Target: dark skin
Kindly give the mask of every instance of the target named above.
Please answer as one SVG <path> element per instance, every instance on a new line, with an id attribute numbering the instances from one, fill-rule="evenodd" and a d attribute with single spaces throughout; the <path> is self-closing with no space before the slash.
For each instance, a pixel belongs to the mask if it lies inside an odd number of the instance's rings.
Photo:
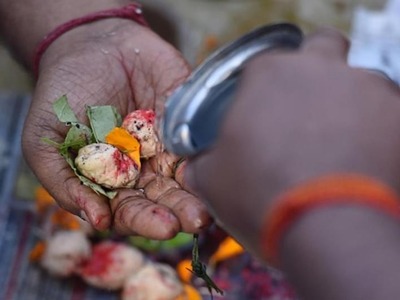
<path id="1" fill-rule="evenodd" d="M 349 43 L 343 36 L 333 30 L 323 30 L 307 38 L 302 48 L 298 52 L 264 54 L 255 59 L 247 66 L 234 102 L 227 114 L 218 140 L 212 149 L 190 161 L 187 173 L 194 188 L 208 204 L 218 222 L 258 257 L 264 257 L 260 245 L 260 235 L 265 217 L 278 195 L 302 182 L 324 175 L 341 172 L 361 173 L 381 181 L 400 193 L 400 162 L 400 92 L 397 86 L 382 76 L 372 72 L 349 67 L 346 62 Z M 398 299 L 400 294 L 400 289 L 396 283 L 400 278 L 400 255 L 399 222 L 384 214 L 366 207 L 348 205 L 327 207 L 306 214 L 288 231 L 281 244 L 281 266 L 304 299 Z"/>
<path id="2" fill-rule="evenodd" d="M 278 195 L 290 187 L 308 179 L 333 172 L 358 172 L 374 177 L 399 191 L 400 102 L 399 88 L 374 73 L 349 68 L 344 61 L 349 43 L 336 33 L 327 32 L 309 38 L 300 52 L 263 55 L 248 65 L 235 102 L 228 114 L 218 142 L 209 152 L 192 160 L 190 174 L 192 185 L 206 200 L 218 222 L 255 254 L 261 256 L 259 237 L 264 217 Z M 24 155 L 38 177 L 62 207 L 85 218 L 98 229 L 113 228 L 122 234 L 136 234 L 163 239 L 171 237 L 179 231 L 198 232 L 211 221 L 204 204 L 181 187 L 186 185 L 181 169 L 175 175 L 170 167 L 177 158 L 168 157 L 145 164 L 140 184 L 146 192 L 123 190 L 111 204 L 80 184 L 54 149 L 40 143 L 40 136 L 61 140 L 65 132 L 52 113 L 51 104 L 60 94 L 69 93 L 74 109 L 83 117 L 83 104 L 115 104 L 123 115 L 134 108 L 148 108 L 164 102 L 166 96 L 189 74 L 189 68 L 177 51 L 146 29 L 125 20 L 110 20 L 78 28 L 57 40 L 44 55 L 30 113 L 27 119 L 23 139 Z M 348 206 L 342 207 L 329 207 L 307 214 L 290 229 L 281 244 L 281 266 L 304 299 L 399 299 L 400 259 L 399 223 L 386 215 L 367 208 Z M 34 49 L 40 39 L 58 24 L 91 12 L 126 4 L 127 1 L 99 0 L 95 1 L 64 1 L 14 0 L 0 2 L 0 29 L 21 62 L 29 67 Z M 160 185 L 155 180 L 154 171 L 162 160 L 164 166 Z M 141 55 L 137 59 L 136 48 L 140 49 Z"/>
<path id="3" fill-rule="evenodd" d="M 200 233 L 211 221 L 205 206 L 197 197 L 183 189 L 179 181 L 175 180 L 175 167 L 180 158 L 164 153 L 149 161 L 144 162 L 139 184 L 135 190 L 122 189 L 112 201 L 96 194 L 87 187 L 82 185 L 56 149 L 41 142 L 42 136 L 58 141 L 62 141 L 68 129 L 57 120 L 52 108 L 52 103 L 63 94 L 67 95 L 71 106 L 80 120 L 86 123 L 85 105 L 114 105 L 122 116 L 136 109 L 155 109 L 159 114 L 167 97 L 190 73 L 190 68 L 179 52 L 150 29 L 129 20 L 111 18 L 78 27 L 64 34 L 51 44 L 42 57 L 29 115 L 26 120 L 22 140 L 23 151 L 26 160 L 42 184 L 63 208 L 83 218 L 99 230 L 112 229 L 117 233 L 125 235 L 137 234 L 154 239 L 170 239 L 179 232 Z M 64 1 L 60 0 L 43 2 L 35 0 L 23 1 L 5 1 L 0 4 L 0 28 L 20 62 L 31 68 L 34 49 L 41 39 L 58 25 L 75 18 L 104 9 L 120 7 L 131 2 L 126 0 Z"/>
<path id="4" fill-rule="evenodd" d="M 188 69 L 183 60 L 177 60 L 178 53 L 171 47 L 167 46 L 151 31 L 136 24 L 124 24 L 131 27 L 131 38 L 122 33 L 116 37 L 119 47 L 116 49 L 100 42 L 94 50 L 93 45 L 87 45 L 77 57 L 69 51 L 67 55 L 52 61 L 51 56 L 57 50 L 56 46 L 48 51 L 42 63 L 42 72 L 35 91 L 35 101 L 27 121 L 38 126 L 25 127 L 24 136 L 24 151 L 28 161 L 41 180 L 64 208 L 77 214 L 83 209 L 91 224 L 100 229 L 107 228 L 112 224 L 115 231 L 121 234 L 138 234 L 157 239 L 172 238 L 178 231 L 197 232 L 206 224 L 208 217 L 201 202 L 187 192 L 181 190 L 179 184 L 174 182 L 172 173 L 165 179 L 162 173 L 157 179 L 158 162 L 163 163 L 165 160 L 155 158 L 151 167 L 144 166 L 140 188 L 144 188 L 144 192 L 127 190 L 121 190 L 116 198 L 111 201 L 111 215 L 108 206 L 108 200 L 96 195 L 90 190 L 83 187 L 54 150 L 37 143 L 37 136 L 46 136 L 58 140 L 65 136 L 65 127 L 58 124 L 51 109 L 52 99 L 63 90 L 68 94 L 71 105 L 81 118 L 85 119 L 83 102 L 87 105 L 114 105 L 123 116 L 136 109 L 156 108 L 157 101 L 163 101 L 168 93 L 188 74 Z M 41 160 L 31 159 L 29 148 L 36 144 L 39 153 L 46 153 Z M 47 176 L 57 168 L 59 176 L 56 178 Z M 178 158 L 173 157 L 169 165 L 161 168 L 171 168 Z M 93 57 L 93 51 L 106 53 Z M 140 44 L 139 53 L 135 53 L 135 46 Z M 92 63 L 88 65 L 83 64 L 90 59 Z M 63 187 L 54 191 L 53 186 Z M 159 192 L 160 186 L 165 193 Z"/>

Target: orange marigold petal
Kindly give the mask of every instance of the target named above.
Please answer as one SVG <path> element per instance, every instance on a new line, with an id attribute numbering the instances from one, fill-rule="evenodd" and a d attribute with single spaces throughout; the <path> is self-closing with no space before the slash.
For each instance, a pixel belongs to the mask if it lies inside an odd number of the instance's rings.
<path id="1" fill-rule="evenodd" d="M 176 298 L 174 299 L 177 300 L 202 300 L 202 298 L 199 292 L 192 286 L 188 284 L 185 284 L 183 293 Z"/>
<path id="2" fill-rule="evenodd" d="M 55 225 L 59 226 L 64 229 L 71 230 L 77 230 L 81 229 L 81 225 L 78 220 L 76 216 L 63 209 L 60 208 L 54 212 L 51 217 L 51 222 Z"/>
<path id="3" fill-rule="evenodd" d="M 211 265 L 215 265 L 220 262 L 228 259 L 238 255 L 244 252 L 244 248 L 234 239 L 232 237 L 228 237 L 223 241 L 222 241 L 218 248 L 211 257 L 210 259 L 210 263 Z"/>
<path id="4" fill-rule="evenodd" d="M 213 35 L 208 35 L 204 40 L 204 45 L 205 43 L 206 50 L 213 50 L 217 47 L 219 42 L 217 36 Z"/>
<path id="5" fill-rule="evenodd" d="M 189 283 L 191 281 L 193 273 L 190 271 L 192 268 L 191 264 L 191 260 L 187 259 L 180 261 L 176 267 L 177 272 L 180 279 L 185 283 Z"/>
<path id="6" fill-rule="evenodd" d="M 141 165 L 140 160 L 140 144 L 138 140 L 129 133 L 126 129 L 119 127 L 115 127 L 110 131 L 106 137 L 106 142 L 116 147 L 130 157 L 139 167 L 139 169 Z"/>
<path id="7" fill-rule="evenodd" d="M 29 260 L 32 262 L 38 262 L 42 257 L 46 248 L 46 246 L 45 242 L 41 241 L 38 241 L 30 252 L 29 256 Z"/>
<path id="8" fill-rule="evenodd" d="M 35 203 L 36 209 L 38 213 L 44 213 L 46 209 L 50 206 L 54 205 L 56 203 L 55 200 L 48 192 L 44 187 L 40 186 L 36 188 L 35 193 Z"/>

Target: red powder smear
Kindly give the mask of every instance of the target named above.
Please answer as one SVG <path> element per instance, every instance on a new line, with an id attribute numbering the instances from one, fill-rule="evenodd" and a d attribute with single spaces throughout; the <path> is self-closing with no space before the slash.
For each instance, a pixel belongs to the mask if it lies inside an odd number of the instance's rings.
<path id="1" fill-rule="evenodd" d="M 117 176 L 122 173 L 127 173 L 132 166 L 134 166 L 135 169 L 138 169 L 138 165 L 131 159 L 127 156 L 122 153 L 118 150 L 115 150 L 113 154 L 113 156 L 114 162 L 117 167 L 117 172 L 116 176 Z"/>
<path id="2" fill-rule="evenodd" d="M 154 215 L 161 220 L 166 223 L 174 223 L 175 221 L 175 217 L 168 211 L 163 208 L 157 207 L 156 207 L 152 210 L 152 214 Z"/>
<path id="3" fill-rule="evenodd" d="M 155 112 L 152 110 L 135 110 L 126 116 L 123 122 L 123 127 L 126 127 L 124 126 L 130 124 L 135 120 L 139 120 L 144 121 L 150 124 L 153 124 L 155 119 Z"/>
<path id="4" fill-rule="evenodd" d="M 108 215 L 100 215 L 99 217 L 94 220 L 94 225 L 97 226 L 101 223 L 102 223 L 104 219 L 108 217 Z M 103 230 L 108 229 L 108 226 L 104 228 L 103 229 Z M 104 227 L 105 224 L 102 224 L 102 227 Z M 98 228 L 96 229 L 100 229 L 102 228 Z"/>
<path id="5" fill-rule="evenodd" d="M 113 264 L 114 260 L 113 254 L 114 254 L 119 246 L 118 244 L 110 242 L 106 243 L 101 243 L 94 246 L 92 251 L 92 255 L 90 259 L 83 264 L 81 273 L 90 276 L 99 276 L 106 275 L 109 270 L 109 267 Z"/>

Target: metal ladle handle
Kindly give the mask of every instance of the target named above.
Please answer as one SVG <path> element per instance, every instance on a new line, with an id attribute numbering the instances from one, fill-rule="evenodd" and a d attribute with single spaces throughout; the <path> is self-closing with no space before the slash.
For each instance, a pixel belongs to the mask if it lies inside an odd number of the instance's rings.
<path id="1" fill-rule="evenodd" d="M 285 49 L 294 50 L 299 48 L 303 39 L 302 31 L 297 26 L 287 23 L 281 23 L 272 25 L 267 25 L 254 30 L 218 50 L 202 63 L 192 74 L 185 83 L 176 90 L 167 101 L 164 113 L 160 123 L 161 138 L 168 151 L 181 156 L 191 156 L 195 155 L 211 146 L 217 137 L 220 125 L 226 110 L 233 99 L 236 86 L 244 65 L 252 58 L 262 52 L 278 49 Z"/>

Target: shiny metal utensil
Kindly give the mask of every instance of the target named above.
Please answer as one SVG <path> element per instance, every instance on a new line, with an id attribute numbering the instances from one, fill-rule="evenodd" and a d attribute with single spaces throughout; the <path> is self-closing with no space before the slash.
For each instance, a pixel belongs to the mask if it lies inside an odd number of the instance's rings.
<path id="1" fill-rule="evenodd" d="M 217 137 L 220 124 L 226 110 L 233 99 L 234 92 L 243 67 L 247 61 L 262 52 L 278 49 L 297 49 L 301 44 L 303 37 L 301 30 L 295 25 L 287 23 L 262 26 L 246 34 L 233 42 L 218 50 L 207 59 L 197 68 L 183 85 L 179 87 L 167 101 L 164 113 L 160 123 L 161 138 L 167 150 L 181 156 L 191 156 L 195 155 L 211 146 Z"/>

